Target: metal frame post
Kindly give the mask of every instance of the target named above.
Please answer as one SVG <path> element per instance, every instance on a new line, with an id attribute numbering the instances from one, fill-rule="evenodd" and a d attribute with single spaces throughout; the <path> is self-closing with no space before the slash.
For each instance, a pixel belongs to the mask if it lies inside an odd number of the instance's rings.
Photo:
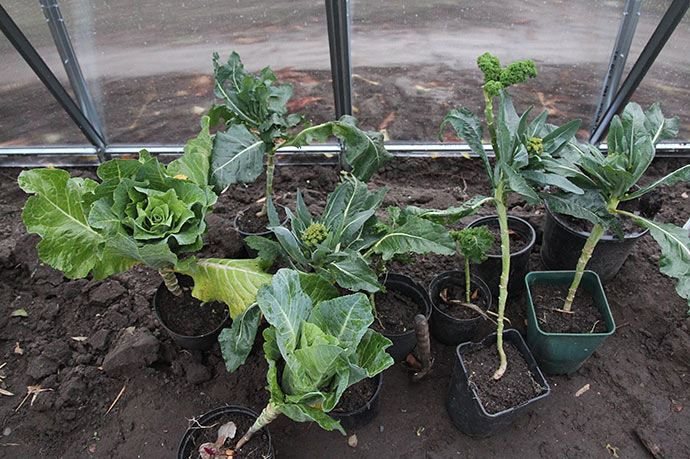
<path id="1" fill-rule="evenodd" d="M 90 142 L 97 148 L 98 156 L 101 161 L 109 159 L 105 152 L 106 144 L 105 140 L 68 94 L 60 82 L 3 7 L 0 4 L 0 28 L 15 48 L 74 122 Z"/>
<path id="2" fill-rule="evenodd" d="M 99 133 L 103 139 L 106 139 L 93 100 L 86 83 L 61 12 L 57 0 L 40 0 L 41 7 L 72 88 L 82 111 Z"/>
<path id="3" fill-rule="evenodd" d="M 611 103 L 595 127 L 589 141 L 593 144 L 597 144 L 604 138 L 613 116 L 619 112 L 630 99 L 644 77 L 690 6 L 690 0 L 674 0 L 671 4 L 638 58 L 621 87 L 617 92 Z"/>
<path id="4" fill-rule="evenodd" d="M 610 60 L 608 69 L 595 115 L 594 126 L 598 123 L 606 110 L 609 107 L 614 96 L 619 87 L 620 82 L 635 33 L 638 22 L 641 7 L 644 0 L 627 0 L 622 17 L 621 22 Z M 593 127 L 590 135 L 595 131 Z"/>
<path id="5" fill-rule="evenodd" d="M 352 115 L 352 72 L 350 48 L 350 23 L 349 0 L 325 0 L 331 67 L 336 119 L 346 115 Z M 345 160 L 345 153 L 341 147 L 340 160 L 340 168 L 347 170 L 348 166 Z"/>

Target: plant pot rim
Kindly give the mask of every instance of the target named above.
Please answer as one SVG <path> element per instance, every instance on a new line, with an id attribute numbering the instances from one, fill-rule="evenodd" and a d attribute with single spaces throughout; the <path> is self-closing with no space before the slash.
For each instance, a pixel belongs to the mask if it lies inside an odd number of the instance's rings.
<path id="1" fill-rule="evenodd" d="M 230 310 L 226 304 L 225 306 L 227 313 L 220 325 L 213 330 L 200 335 L 184 335 L 174 331 L 168 327 L 160 315 L 158 303 L 159 303 L 158 298 L 159 291 L 163 288 L 167 288 L 164 282 L 161 283 L 154 293 L 153 303 L 155 315 L 162 327 L 172 336 L 184 339 L 206 338 L 219 333 L 225 328 L 226 328 L 227 322 L 230 318 Z"/>
<path id="2" fill-rule="evenodd" d="M 251 205 L 237 212 L 237 213 L 233 219 L 232 224 L 235 231 L 244 237 L 249 236 L 266 236 L 272 233 L 272 231 L 268 230 L 256 233 L 245 232 L 240 229 L 238 223 L 238 219 L 253 207 L 253 205 Z M 285 226 L 289 220 L 289 217 L 286 211 L 285 219 L 280 223 Z M 287 206 L 282 204 L 277 204 L 278 207 L 281 207 L 286 210 L 290 210 Z"/>
<path id="3" fill-rule="evenodd" d="M 510 251 L 510 257 L 519 256 L 531 250 L 536 241 L 536 230 L 528 221 L 520 217 L 508 215 L 508 223 L 510 220 L 517 221 L 524 224 L 529 228 L 530 234 L 529 240 L 526 246 L 522 249 L 516 252 Z M 499 219 L 497 214 L 492 214 L 486 216 L 480 217 L 474 220 L 467 225 L 467 227 L 474 226 L 472 227 L 482 226 L 478 224 L 474 222 L 480 222 Z M 499 254 L 486 254 L 488 258 L 495 258 L 499 259 L 503 256 Z"/>
<path id="4" fill-rule="evenodd" d="M 428 321 L 430 318 L 432 311 L 432 305 L 427 290 L 407 275 L 396 273 L 390 273 L 386 272 L 379 281 L 384 284 L 390 280 L 401 283 L 407 283 L 423 297 L 425 310 L 424 315 Z M 401 333 L 390 333 L 380 332 L 383 336 L 391 338 L 413 335 L 415 332 L 414 327 L 409 330 Z"/>
<path id="5" fill-rule="evenodd" d="M 570 234 L 576 236 L 586 239 L 590 236 L 591 232 L 576 230 L 572 228 L 555 213 L 551 211 L 547 201 L 543 201 L 547 214 L 560 226 Z M 640 238 L 649 232 L 649 228 L 646 228 L 641 231 L 634 233 L 624 234 L 624 240 L 632 240 Z M 622 242 L 617 236 L 605 234 L 599 239 L 602 240 L 612 242 Z"/>
<path id="6" fill-rule="evenodd" d="M 485 408 L 473 384 L 468 384 L 472 392 L 473 396 L 477 401 L 483 415 L 492 418 L 497 418 L 505 414 L 532 402 L 544 398 L 550 394 L 550 387 L 539 367 L 535 366 L 538 373 L 535 378 L 544 381 L 545 386 L 543 387 L 544 391 L 535 397 L 525 400 L 520 404 L 506 409 L 496 413 L 488 413 Z M 461 366 L 463 373 L 469 382 L 468 372 L 461 355 L 461 348 L 466 347 L 485 347 L 495 345 L 495 343 L 489 343 L 498 332 L 493 332 L 486 337 L 481 341 L 477 343 L 473 342 L 468 342 L 462 343 L 457 346 L 455 351 L 458 362 Z M 519 332 L 516 329 L 510 328 L 503 331 L 504 339 L 507 334 L 511 334 L 516 335 L 524 344 L 524 340 Z"/>
<path id="7" fill-rule="evenodd" d="M 575 333 L 553 332 L 547 332 L 541 329 L 536 319 L 536 315 L 531 296 L 529 279 L 540 275 L 549 274 L 562 274 L 560 275 L 571 274 L 574 276 L 575 270 L 555 270 L 553 271 L 530 271 L 525 277 L 525 281 L 528 298 L 527 313 L 533 316 L 536 331 L 540 334 L 549 337 L 607 337 L 613 334 L 616 328 L 615 323 L 611 315 L 611 328 L 609 331 L 596 333 Z M 597 273 L 590 270 L 584 270 L 583 277 L 588 276 L 594 276 L 598 287 L 603 291 L 603 286 Z M 610 306 L 605 296 L 604 297 L 605 307 L 610 310 Z M 584 285 L 580 284 L 579 288 L 586 288 Z"/>
<path id="8" fill-rule="evenodd" d="M 438 275 L 431 281 L 427 290 L 432 308 L 434 314 L 438 314 L 449 320 L 462 323 L 465 322 L 470 322 L 482 317 L 478 314 L 470 318 L 463 319 L 457 318 L 446 313 L 439 308 L 431 296 L 431 287 L 437 279 L 443 276 L 447 276 L 450 278 L 461 278 L 464 286 L 465 276 L 464 271 L 456 270 L 444 271 Z M 491 292 L 487 284 L 481 278 L 470 272 L 470 284 L 476 284 L 480 289 L 485 288 L 489 294 L 487 311 L 490 310 L 493 305 Z"/>
<path id="9" fill-rule="evenodd" d="M 383 373 L 381 372 L 372 377 L 377 379 L 377 387 L 374 393 L 368 401 L 362 406 L 354 410 L 346 412 L 336 412 L 333 410 L 327 413 L 329 415 L 334 415 L 339 418 L 343 417 L 347 417 L 357 415 L 367 410 L 370 406 L 372 401 L 376 399 L 379 395 L 381 390 L 382 384 L 382 377 Z"/>
<path id="10" fill-rule="evenodd" d="M 205 418 L 229 412 L 237 412 L 254 418 L 254 419 L 258 418 L 258 414 L 248 407 L 239 405 L 222 405 L 206 412 L 198 418 L 199 423 Z M 178 453 L 177 457 L 180 458 L 185 444 L 194 432 L 196 430 L 200 430 L 189 426 L 183 435 L 178 447 Z M 262 429 L 265 433 L 268 439 L 268 448 L 270 455 L 269 457 L 274 457 L 273 451 L 272 440 L 268 426 L 264 426 Z"/>

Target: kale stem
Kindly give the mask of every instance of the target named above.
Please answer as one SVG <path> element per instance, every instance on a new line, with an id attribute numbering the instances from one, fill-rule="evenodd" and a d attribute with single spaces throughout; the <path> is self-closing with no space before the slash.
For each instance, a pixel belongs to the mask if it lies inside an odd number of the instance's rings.
<path id="1" fill-rule="evenodd" d="M 174 271 L 173 271 L 172 267 L 158 269 L 161 276 L 166 286 L 171 293 L 176 296 L 181 297 L 183 294 Z"/>
<path id="2" fill-rule="evenodd" d="M 273 404 L 269 402 L 254 423 L 244 435 L 237 443 L 234 448 L 234 452 L 242 448 L 251 438 L 256 432 L 276 419 L 280 413 Z"/>
<path id="3" fill-rule="evenodd" d="M 274 146 L 267 154 L 266 181 L 265 200 L 261 210 L 257 215 L 257 217 L 261 217 L 267 214 L 267 208 L 268 200 L 271 198 L 273 189 L 273 182 L 275 170 L 275 152 L 276 148 Z"/>
<path id="4" fill-rule="evenodd" d="M 510 268 L 510 244 L 508 228 L 507 209 L 506 207 L 507 195 L 504 191 L 502 181 L 500 181 L 495 190 L 495 200 L 499 224 L 501 240 L 501 247 L 502 269 L 499 287 L 498 315 L 497 324 L 497 348 L 500 359 L 500 363 L 498 368 L 493 375 L 493 379 L 497 380 L 501 378 L 507 369 L 507 359 L 503 347 L 503 335 L 505 308 L 507 300 L 508 284 Z"/>
<path id="5" fill-rule="evenodd" d="M 467 303 L 471 303 L 471 298 L 470 277 L 470 267 L 469 260 L 466 256 L 464 259 L 465 267 L 465 272 L 466 294 L 466 301 Z"/>
<path id="6" fill-rule="evenodd" d="M 493 150 L 495 155 L 499 156 L 499 150 L 497 144 L 497 136 L 495 127 L 492 102 L 492 98 L 487 91 L 485 87 L 482 87 L 484 95 L 485 103 L 485 117 L 487 125 L 488 130 L 490 134 L 491 142 Z"/>
<path id="7" fill-rule="evenodd" d="M 565 312 L 570 312 L 571 310 L 575 295 L 581 281 L 586 266 L 593 252 L 595 247 L 605 232 L 604 228 L 599 224 L 595 224 L 588 237 L 583 248 L 577 264 L 573 280 L 570 286 L 569 291 L 562 310 Z"/>

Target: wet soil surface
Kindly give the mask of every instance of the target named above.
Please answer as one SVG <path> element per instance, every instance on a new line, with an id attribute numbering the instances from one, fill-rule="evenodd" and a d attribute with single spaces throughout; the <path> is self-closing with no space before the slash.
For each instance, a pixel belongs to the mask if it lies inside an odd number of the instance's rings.
<path id="1" fill-rule="evenodd" d="M 351 386 L 345 390 L 334 410 L 335 412 L 348 413 L 359 409 L 363 407 L 371 400 L 375 393 L 378 386 L 378 382 L 376 378 L 367 378 Z"/>
<path id="2" fill-rule="evenodd" d="M 180 440 L 191 419 L 223 404 L 244 405 L 259 413 L 268 400 L 265 375 L 267 368 L 259 338 L 245 364 L 232 374 L 227 373 L 217 345 L 205 352 L 183 350 L 175 345 L 156 320 L 150 302 L 161 279 L 157 272 L 140 266 L 104 280 L 70 279 L 38 261 L 35 235 L 27 235 L 20 213 L 27 196 L 16 186 L 17 168 L 0 170 L 0 366 L 1 388 L 15 395 L 0 395 L 0 457 L 91 458 L 163 458 L 174 457 Z M 625 458 L 650 458 L 643 441 L 659 448 L 664 457 L 687 458 L 686 438 L 690 437 L 690 321 L 687 303 L 675 294 L 673 282 L 658 272 L 659 250 L 650 236 L 641 238 L 616 278 L 604 286 L 618 329 L 574 375 L 547 377 L 553 391 L 548 398 L 501 433 L 489 439 L 473 439 L 460 434 L 446 415 L 444 402 L 454 361 L 455 348 L 432 341 L 433 368 L 421 382 L 411 383 L 402 363 L 385 371 L 380 413 L 371 424 L 357 430 L 358 447 L 347 447 L 347 438 L 309 423 L 296 423 L 281 415 L 270 427 L 277 456 L 291 458 L 329 457 L 388 458 L 506 457 L 506 450 L 513 457 L 610 457 L 612 449 Z M 439 159 L 397 159 L 372 178 L 371 188 L 391 187 L 383 205 L 419 205 L 441 209 L 488 190 L 480 161 Z M 245 252 L 238 235 L 230 229 L 233 216 L 262 196 L 262 177 L 253 185 L 232 187 L 221 197 L 209 219 L 209 232 L 199 256 L 242 257 Z M 293 207 L 296 188 L 303 188 L 307 205 L 316 213 L 338 180 L 337 169 L 317 166 L 277 168 L 276 189 L 287 196 L 284 202 Z M 664 191 L 665 204 L 656 218 L 683 226 L 690 213 L 690 185 L 678 184 Z M 539 256 L 544 209 L 513 197 L 509 213 L 525 218 L 537 228 L 537 243 L 530 260 L 533 269 L 544 269 Z M 419 256 L 410 275 L 423 285 L 444 270 L 461 268 L 456 257 Z M 525 334 L 524 299 L 515 297 L 506 307 L 513 327 Z M 664 175 L 686 163 L 660 159 L 652 165 L 648 180 Z M 483 321 L 473 340 L 478 341 L 493 331 L 490 323 Z M 94 177 L 94 169 L 71 169 L 72 174 Z M 28 317 L 12 316 L 13 310 L 25 309 Z M 30 386 L 36 395 L 22 403 Z M 495 213 L 488 207 L 480 215 Z M 574 394 L 589 386 L 579 397 Z"/>
<path id="3" fill-rule="evenodd" d="M 604 333 L 608 331 L 603 317 L 596 306 L 592 295 L 583 288 L 579 288 L 574 298 L 570 315 L 561 311 L 568 294 L 569 286 L 531 285 L 530 290 L 539 327 L 543 331 L 549 333 Z"/>

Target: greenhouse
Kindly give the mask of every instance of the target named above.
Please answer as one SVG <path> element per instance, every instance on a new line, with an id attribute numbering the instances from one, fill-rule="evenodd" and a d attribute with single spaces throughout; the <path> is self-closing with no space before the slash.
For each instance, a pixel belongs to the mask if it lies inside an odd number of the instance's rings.
<path id="1" fill-rule="evenodd" d="M 262 1 L 4 0 L 0 2 L 0 225 L 5 235 L 0 242 L 0 457 L 360 458 L 687 457 L 690 432 L 690 126 L 690 0 L 535 1 L 389 0 Z"/>

